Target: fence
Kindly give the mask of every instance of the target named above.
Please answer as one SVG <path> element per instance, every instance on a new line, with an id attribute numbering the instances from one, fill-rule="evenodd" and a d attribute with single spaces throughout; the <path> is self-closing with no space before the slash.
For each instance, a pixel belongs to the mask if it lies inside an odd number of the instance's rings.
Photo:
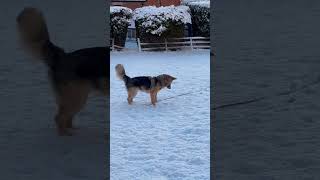
<path id="1" fill-rule="evenodd" d="M 191 50 L 198 49 L 210 49 L 210 38 L 208 37 L 185 37 L 183 38 L 171 38 L 167 39 L 166 38 L 164 42 L 154 43 L 145 43 L 141 42 L 139 38 L 137 38 L 138 45 L 138 49 L 140 52 L 143 51 L 165 51 L 178 50 L 187 49 Z M 114 38 L 110 39 L 110 48 L 112 51 L 117 50 L 121 50 L 126 49 L 128 48 L 118 46 L 114 44 Z"/>
<path id="2" fill-rule="evenodd" d="M 182 38 L 173 38 L 165 39 L 165 41 L 164 42 L 156 43 L 146 43 L 140 42 L 140 40 L 141 39 L 137 38 L 139 51 L 167 51 L 171 50 L 190 49 L 192 50 L 197 49 L 210 49 L 210 38 L 208 37 L 186 37 Z"/>
<path id="3" fill-rule="evenodd" d="M 122 50 L 126 48 L 124 47 L 120 47 L 122 46 L 115 45 L 114 40 L 114 38 L 111 38 L 110 41 L 110 50 L 114 51 L 115 50 Z"/>
<path id="4" fill-rule="evenodd" d="M 113 52 L 114 48 L 114 39 L 112 38 L 110 38 L 110 50 L 112 50 Z"/>

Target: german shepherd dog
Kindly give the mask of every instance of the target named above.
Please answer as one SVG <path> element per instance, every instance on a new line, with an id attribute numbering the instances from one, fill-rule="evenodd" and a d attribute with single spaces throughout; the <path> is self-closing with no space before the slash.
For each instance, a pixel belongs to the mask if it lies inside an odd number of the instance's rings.
<path id="1" fill-rule="evenodd" d="M 117 77 L 124 81 L 128 95 L 127 102 L 128 100 L 128 104 L 132 104 L 133 100 L 133 99 L 137 94 L 139 90 L 150 94 L 151 101 L 152 105 L 156 106 L 157 99 L 157 95 L 160 90 L 166 87 L 171 90 L 171 85 L 174 79 L 175 80 L 177 79 L 176 78 L 172 76 L 165 74 L 153 77 L 149 76 L 144 76 L 129 78 L 131 77 L 127 76 L 124 68 L 123 65 L 119 64 L 115 66 L 115 68 Z"/>
<path id="2" fill-rule="evenodd" d="M 45 19 L 41 12 L 37 9 L 29 7 L 22 10 L 22 12 L 16 17 L 18 31 L 23 47 L 35 57 L 43 62 L 47 66 L 48 72 L 48 78 L 51 83 L 55 96 L 57 108 L 57 112 L 55 116 L 55 120 L 59 136 L 60 135 L 72 135 L 70 129 L 73 129 L 73 125 L 72 121 L 74 117 L 84 106 L 88 97 L 89 93 L 95 90 L 101 94 L 107 96 L 109 95 L 109 69 L 110 65 L 109 60 L 109 56 L 110 50 L 106 47 L 95 47 L 82 49 L 72 52 L 67 52 L 50 41 L 49 35 Z"/>

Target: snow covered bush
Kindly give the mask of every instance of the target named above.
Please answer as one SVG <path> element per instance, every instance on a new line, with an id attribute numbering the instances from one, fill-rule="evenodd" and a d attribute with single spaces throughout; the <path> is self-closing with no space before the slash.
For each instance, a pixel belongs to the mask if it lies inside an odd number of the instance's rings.
<path id="1" fill-rule="evenodd" d="M 111 22 L 110 20 L 111 26 L 111 38 L 114 38 L 114 43 L 119 46 L 124 47 L 125 45 L 126 38 L 129 24 L 132 17 L 132 10 L 128 8 L 120 6 L 111 6 L 110 9 L 110 14 Z"/>
<path id="2" fill-rule="evenodd" d="M 137 35 L 143 42 L 159 42 L 165 38 L 172 37 L 182 37 L 184 34 L 184 28 L 186 23 L 191 23 L 191 17 L 189 12 L 189 8 L 186 6 L 175 6 L 171 6 L 159 7 L 152 6 L 148 6 L 136 9 L 133 14 L 133 19 L 135 20 Z"/>
<path id="3" fill-rule="evenodd" d="M 209 37 L 210 35 L 210 1 L 208 0 L 184 0 L 183 3 L 185 5 L 189 6 L 189 7 L 191 11 L 192 26 L 193 32 L 193 36 L 198 36 Z"/>

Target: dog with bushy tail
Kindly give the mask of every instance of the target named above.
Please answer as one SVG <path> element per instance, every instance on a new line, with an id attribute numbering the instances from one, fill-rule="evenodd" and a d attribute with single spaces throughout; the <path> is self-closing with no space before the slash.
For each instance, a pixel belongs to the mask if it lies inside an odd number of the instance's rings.
<path id="1" fill-rule="evenodd" d="M 110 50 L 106 47 L 95 47 L 82 49 L 71 52 L 66 52 L 60 47 L 56 45 L 51 41 L 46 21 L 41 11 L 32 7 L 28 7 L 23 9 L 16 19 L 18 32 L 22 46 L 29 53 L 36 59 L 42 61 L 46 66 L 48 70 L 48 77 L 55 95 L 57 107 L 57 112 L 55 116 L 55 120 L 59 135 L 72 135 L 71 129 L 73 129 L 73 121 L 74 117 L 85 105 L 90 92 L 95 91 L 103 95 L 109 95 L 109 71 L 110 67 L 109 54 Z"/>
<path id="2" fill-rule="evenodd" d="M 137 95 L 138 91 L 149 93 L 150 95 L 152 105 L 156 106 L 157 99 L 157 95 L 161 89 L 165 88 L 171 89 L 171 85 L 174 80 L 176 80 L 176 78 L 167 74 L 162 74 L 154 77 L 148 76 L 143 76 L 135 77 L 131 78 L 127 75 L 123 65 L 118 63 L 115 67 L 117 77 L 123 81 L 124 81 L 128 95 L 127 100 L 129 104 L 132 104 L 133 100 L 133 98 Z"/>

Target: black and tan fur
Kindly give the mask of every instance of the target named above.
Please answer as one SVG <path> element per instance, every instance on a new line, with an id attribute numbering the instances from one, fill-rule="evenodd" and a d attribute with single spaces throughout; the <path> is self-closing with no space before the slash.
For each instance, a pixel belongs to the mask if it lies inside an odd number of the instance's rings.
<path id="1" fill-rule="evenodd" d="M 124 81 L 128 95 L 127 102 L 132 105 L 133 99 L 137 94 L 139 90 L 150 94 L 151 101 L 152 105 L 156 105 L 157 99 L 157 95 L 160 90 L 166 87 L 171 90 L 171 85 L 174 79 L 175 80 L 177 79 L 176 78 L 172 76 L 165 74 L 153 77 L 149 76 L 142 76 L 130 78 L 131 77 L 127 76 L 124 68 L 123 65 L 119 64 L 115 67 L 116 71 L 116 74 L 120 79 Z"/>
<path id="2" fill-rule="evenodd" d="M 72 52 L 66 52 L 61 48 L 54 44 L 50 39 L 46 23 L 44 17 L 40 11 L 34 8 L 29 7 L 24 9 L 17 17 L 17 28 L 23 47 L 35 57 L 43 62 L 48 67 L 48 76 L 55 94 L 57 107 L 57 112 L 55 116 L 55 121 L 57 125 L 58 133 L 61 135 L 72 135 L 70 128 L 73 128 L 72 118 L 81 110 L 86 103 L 89 93 L 93 91 L 101 92 L 102 95 L 109 95 L 109 49 L 106 47 L 97 47 L 82 49 Z"/>

